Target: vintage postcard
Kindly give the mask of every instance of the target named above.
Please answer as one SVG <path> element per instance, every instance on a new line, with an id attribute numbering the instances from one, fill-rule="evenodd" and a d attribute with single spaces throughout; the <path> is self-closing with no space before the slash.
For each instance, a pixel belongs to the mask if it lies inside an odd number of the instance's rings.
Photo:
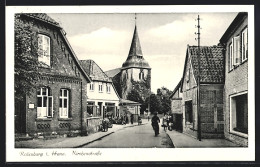
<path id="1" fill-rule="evenodd" d="M 186 5 L 178 6 L 170 5 L 168 6 L 13 6 L 6 6 L 6 89 L 7 93 L 6 102 L 6 162 L 83 162 L 126 161 L 255 161 L 254 56 L 254 5 Z"/>

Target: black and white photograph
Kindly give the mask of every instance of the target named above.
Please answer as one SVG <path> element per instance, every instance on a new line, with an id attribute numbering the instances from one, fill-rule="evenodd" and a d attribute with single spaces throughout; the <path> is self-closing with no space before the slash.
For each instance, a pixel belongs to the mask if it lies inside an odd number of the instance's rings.
<path id="1" fill-rule="evenodd" d="M 254 5 L 180 6 L 164 6 L 66 6 L 21 7 L 10 6 L 6 8 L 7 51 L 6 88 L 8 92 L 6 111 L 6 151 L 7 161 L 16 162 L 28 162 L 105 161 L 201 161 L 206 160 L 255 161 L 255 139 L 254 58 Z"/>

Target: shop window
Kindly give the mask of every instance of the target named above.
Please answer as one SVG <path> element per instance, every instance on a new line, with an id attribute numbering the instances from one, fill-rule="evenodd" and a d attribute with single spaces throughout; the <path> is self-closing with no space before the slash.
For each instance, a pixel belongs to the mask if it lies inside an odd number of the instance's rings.
<path id="1" fill-rule="evenodd" d="M 185 104 L 185 122 L 190 124 L 193 123 L 193 114 L 192 105 L 192 101 L 186 101 Z"/>
<path id="2" fill-rule="evenodd" d="M 42 66 L 50 66 L 50 38 L 47 36 L 42 34 L 38 34 L 38 60 L 41 64 L 42 62 Z"/>
<path id="3" fill-rule="evenodd" d="M 60 118 L 68 118 L 69 116 L 69 100 L 70 102 L 69 93 L 70 93 L 68 89 L 60 89 L 60 96 L 59 101 L 60 99 L 59 106 L 59 112 Z"/>
<path id="4" fill-rule="evenodd" d="M 230 128 L 231 132 L 237 132 L 245 134 L 248 134 L 248 100 L 247 93 L 244 94 L 236 95 L 230 97 L 230 119 L 231 124 Z"/>
<path id="5" fill-rule="evenodd" d="M 246 29 L 242 31 L 242 62 L 246 60 L 247 60 L 248 56 L 248 32 L 247 27 Z"/>
<path id="6" fill-rule="evenodd" d="M 94 116 L 95 111 L 94 113 L 94 111 L 96 107 L 95 106 L 94 102 L 88 102 L 87 105 L 87 112 L 89 116 Z"/>
<path id="7" fill-rule="evenodd" d="M 52 117 L 53 115 L 53 99 L 51 95 L 50 97 L 50 89 L 46 87 L 42 87 L 37 90 L 37 118 L 43 118 Z"/>

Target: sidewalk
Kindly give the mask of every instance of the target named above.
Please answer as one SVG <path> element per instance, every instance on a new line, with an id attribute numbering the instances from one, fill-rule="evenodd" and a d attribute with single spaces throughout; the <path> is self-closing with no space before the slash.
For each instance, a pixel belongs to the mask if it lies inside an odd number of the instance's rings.
<path id="1" fill-rule="evenodd" d="M 38 139 L 23 141 L 16 141 L 15 144 L 15 148 L 74 148 L 81 147 L 97 140 L 99 140 L 106 136 L 107 136 L 115 132 L 129 127 L 138 126 L 138 124 L 136 123 L 132 124 L 120 125 L 113 124 L 113 127 L 108 129 L 108 131 L 106 132 L 99 132 L 91 134 L 88 136 L 69 137 L 63 138 L 65 137 L 56 138 L 47 140 L 45 139 Z M 143 125 L 148 123 L 148 122 L 143 120 L 142 126 Z"/>
<path id="2" fill-rule="evenodd" d="M 213 148 L 220 147 L 218 148 L 225 147 L 240 147 L 240 146 L 225 139 L 203 139 L 200 141 L 186 134 L 173 130 L 171 131 L 167 130 L 166 134 L 167 133 L 171 139 L 173 143 L 175 148 L 206 148 L 208 147 Z"/>

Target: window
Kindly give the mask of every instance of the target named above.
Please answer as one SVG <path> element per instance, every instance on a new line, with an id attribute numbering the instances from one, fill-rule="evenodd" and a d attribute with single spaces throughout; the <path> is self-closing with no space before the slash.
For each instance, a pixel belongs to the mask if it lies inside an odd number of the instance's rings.
<path id="1" fill-rule="evenodd" d="M 234 48 L 233 54 L 234 52 L 234 65 L 239 65 L 240 61 L 239 58 L 240 60 L 240 36 L 236 36 L 238 37 L 234 37 L 234 44 L 233 48 L 234 46 L 233 50 Z"/>
<path id="2" fill-rule="evenodd" d="M 44 66 L 50 66 L 50 38 L 48 36 L 40 34 L 38 34 L 38 61 L 42 63 L 43 63 Z"/>
<path id="3" fill-rule="evenodd" d="M 99 92 L 103 92 L 103 86 L 102 82 L 99 82 Z"/>
<path id="4" fill-rule="evenodd" d="M 248 57 L 248 33 L 247 28 L 242 31 L 241 36 L 239 35 L 233 38 L 232 37 L 232 41 L 229 46 L 229 70 L 231 70 L 235 67 L 239 65 L 240 63 L 246 61 Z"/>
<path id="5" fill-rule="evenodd" d="M 60 118 L 68 118 L 69 116 L 69 90 L 67 89 L 60 89 L 60 96 L 59 100 L 60 98 L 59 107 L 59 112 Z"/>
<path id="6" fill-rule="evenodd" d="M 143 70 L 140 70 L 139 77 L 140 80 L 144 79 L 144 74 Z"/>
<path id="7" fill-rule="evenodd" d="M 111 86 L 108 82 L 106 86 L 107 93 L 110 93 L 111 92 L 110 88 L 111 90 Z"/>
<path id="8" fill-rule="evenodd" d="M 193 114 L 192 105 L 192 101 L 186 101 L 185 104 L 185 122 L 188 123 L 193 123 Z"/>
<path id="9" fill-rule="evenodd" d="M 188 83 L 190 79 L 190 68 L 189 68 L 186 75 L 187 79 L 186 77 L 186 80 Z"/>
<path id="10" fill-rule="evenodd" d="M 53 100 L 52 96 L 49 96 L 50 92 L 49 88 L 45 87 L 42 87 L 37 90 L 37 118 L 43 118 L 52 117 L 53 115 Z"/>
<path id="11" fill-rule="evenodd" d="M 235 95 L 230 97 L 230 123 L 231 121 L 230 130 L 231 132 L 235 132 L 246 134 L 248 134 L 248 100 L 247 93 L 243 93 L 245 94 Z"/>
<path id="12" fill-rule="evenodd" d="M 242 36 L 242 62 L 246 60 L 248 57 L 248 34 L 247 27 L 244 31 L 243 29 Z"/>
<path id="13" fill-rule="evenodd" d="M 90 91 L 94 91 L 94 85 L 92 81 L 90 84 Z"/>
<path id="14" fill-rule="evenodd" d="M 232 38 L 232 42 L 229 46 L 229 66 L 230 64 L 229 69 L 232 70 L 233 68 L 233 40 Z"/>
<path id="15" fill-rule="evenodd" d="M 96 110 L 96 108 L 94 102 L 87 102 L 87 112 L 89 116 L 94 116 L 94 112 L 95 114 L 94 110 Z"/>

